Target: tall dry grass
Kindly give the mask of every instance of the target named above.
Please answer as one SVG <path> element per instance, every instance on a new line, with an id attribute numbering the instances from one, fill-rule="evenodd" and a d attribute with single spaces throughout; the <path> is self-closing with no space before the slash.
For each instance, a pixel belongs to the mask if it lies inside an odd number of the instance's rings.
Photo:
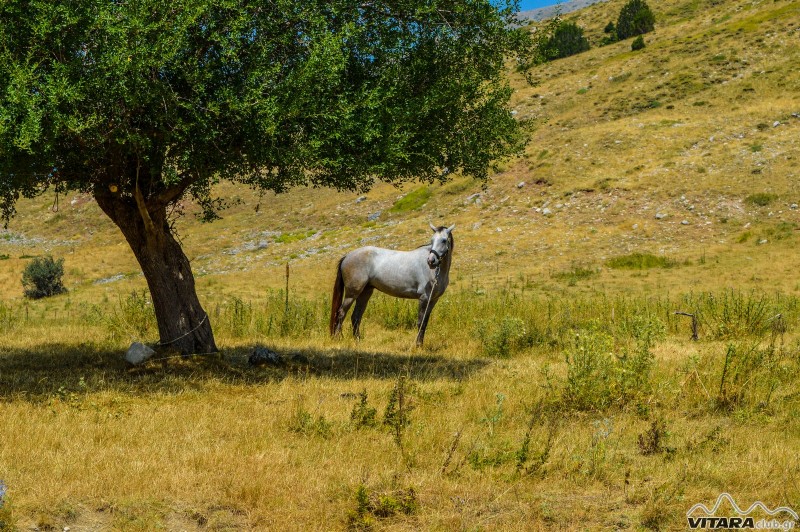
<path id="1" fill-rule="evenodd" d="M 280 291 L 258 304 L 230 298 L 210 305 L 222 353 L 212 357 L 161 360 L 130 368 L 121 359 L 130 338 L 153 339 L 155 335 L 146 292 L 53 315 L 55 301 L 25 306 L 5 303 L 2 308 L 0 469 L 10 497 L 6 506 L 19 526 L 148 529 L 252 528 L 327 529 L 378 527 L 405 529 L 497 528 L 504 529 L 607 527 L 681 528 L 685 511 L 695 502 L 712 501 L 724 490 L 741 500 L 800 506 L 797 484 L 798 400 L 797 300 L 792 296 L 751 292 L 720 292 L 657 298 L 629 297 L 541 298 L 518 287 L 487 291 L 477 287 L 448 294 L 434 313 L 428 348 L 413 350 L 412 305 L 378 297 L 367 311 L 364 341 L 326 338 L 323 301 L 291 297 L 288 313 Z M 245 360 L 255 345 L 267 345 L 282 355 L 282 365 L 249 367 Z M 691 342 L 688 321 L 673 314 L 677 308 L 701 315 L 700 342 Z M 586 367 L 577 354 L 604 362 Z M 363 422 L 363 414 L 372 410 L 372 422 Z M 632 364 L 638 355 L 649 363 Z"/>

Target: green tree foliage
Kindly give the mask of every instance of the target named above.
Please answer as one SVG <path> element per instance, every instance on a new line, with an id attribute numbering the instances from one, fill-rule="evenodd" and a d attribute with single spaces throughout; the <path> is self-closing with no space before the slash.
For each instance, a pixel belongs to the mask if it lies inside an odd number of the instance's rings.
<path id="1" fill-rule="evenodd" d="M 640 35 L 653 31 L 655 26 L 655 16 L 645 0 L 629 0 L 623 7 L 620 12 L 616 27 L 617 36 L 621 40 Z"/>
<path id="2" fill-rule="evenodd" d="M 614 43 L 618 41 L 617 30 L 613 20 L 605 26 L 604 31 L 605 35 L 601 41 L 601 46 L 603 46 Z"/>
<path id="3" fill-rule="evenodd" d="M 9 0 L 0 4 L 0 209 L 7 224 L 19 196 L 31 197 L 49 188 L 88 192 L 121 230 L 141 266 L 151 292 L 162 341 L 189 353 L 216 350 L 208 318 L 197 299 L 190 265 L 172 231 L 172 206 L 191 197 L 201 206 L 207 219 L 213 219 L 224 202 L 213 195 L 213 185 L 222 179 L 264 190 L 283 191 L 300 184 L 350 190 L 365 190 L 378 180 L 396 183 L 416 179 L 432 182 L 457 171 L 485 179 L 490 161 L 518 150 L 522 132 L 507 107 L 511 91 L 504 77 L 504 60 L 524 47 L 527 35 L 515 28 L 516 1 L 477 0 L 381 1 L 339 0 L 213 0 L 139 1 L 75 0 L 68 3 L 39 0 Z"/>
<path id="4" fill-rule="evenodd" d="M 547 48 L 556 54 L 552 59 L 564 58 L 589 50 L 590 46 L 588 41 L 584 34 L 583 29 L 579 27 L 576 23 L 569 21 L 563 21 L 555 30 L 551 38 L 551 45 Z"/>
<path id="5" fill-rule="evenodd" d="M 568 57 L 588 50 L 590 46 L 588 40 L 584 35 L 583 29 L 573 22 L 561 20 L 560 15 L 556 15 L 544 25 L 539 27 L 535 32 L 530 63 L 539 64 L 557 59 Z"/>
<path id="6" fill-rule="evenodd" d="M 64 258 L 56 260 L 50 256 L 45 257 L 37 257 L 27 264 L 23 272 L 22 281 L 25 297 L 32 299 L 38 299 L 60 294 L 67 291 L 63 284 L 62 279 L 64 272 L 63 268 Z"/>
<path id="7" fill-rule="evenodd" d="M 644 39 L 642 35 L 639 35 L 632 41 L 631 46 L 632 51 L 637 51 L 645 48 L 645 43 Z"/>

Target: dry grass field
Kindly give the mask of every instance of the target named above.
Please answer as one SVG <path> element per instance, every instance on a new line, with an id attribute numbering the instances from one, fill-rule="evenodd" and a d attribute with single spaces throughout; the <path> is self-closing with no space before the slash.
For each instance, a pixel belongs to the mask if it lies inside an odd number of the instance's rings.
<path id="1" fill-rule="evenodd" d="M 520 159 L 500 161 L 486 187 L 464 176 L 443 185 L 378 186 L 364 196 L 310 188 L 261 197 L 225 184 L 218 190 L 231 204 L 217 223 L 200 224 L 189 204 L 177 226 L 222 352 L 218 355 L 157 360 L 132 368 L 122 358 L 131 341 L 159 341 L 144 280 L 119 232 L 86 195 L 44 196 L 19 203 L 19 214 L 0 235 L 0 478 L 6 489 L 0 517 L 10 528 L 50 530 L 456 530 L 685 529 L 688 508 L 727 492 L 744 508 L 756 501 L 800 510 L 800 277 L 798 273 L 800 98 L 800 3 L 786 0 L 668 0 L 652 3 L 658 22 L 643 51 L 630 52 L 630 42 L 596 46 L 624 2 L 609 0 L 574 14 L 593 42 L 589 52 L 535 68 L 527 79 L 511 71 L 516 115 L 530 126 L 530 143 Z M 414 305 L 376 295 L 366 312 L 362 340 L 327 337 L 329 300 L 336 262 L 348 250 L 366 244 L 403 249 L 426 243 L 429 223 L 457 224 L 451 286 L 433 314 L 424 349 L 414 349 Z M 64 257 L 66 294 L 35 301 L 23 299 L 20 277 L 31 256 Z M 277 365 L 249 366 L 247 356 L 262 345 L 281 355 Z M 690 319 L 674 312 L 696 314 L 700 340 L 692 341 Z"/>

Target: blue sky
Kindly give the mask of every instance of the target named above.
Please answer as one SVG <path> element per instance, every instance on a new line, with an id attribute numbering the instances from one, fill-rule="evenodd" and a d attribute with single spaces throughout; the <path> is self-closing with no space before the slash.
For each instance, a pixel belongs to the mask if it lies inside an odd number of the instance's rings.
<path id="1" fill-rule="evenodd" d="M 538 8 L 557 4 L 560 1 L 556 0 L 520 0 L 520 10 L 524 11 Z"/>

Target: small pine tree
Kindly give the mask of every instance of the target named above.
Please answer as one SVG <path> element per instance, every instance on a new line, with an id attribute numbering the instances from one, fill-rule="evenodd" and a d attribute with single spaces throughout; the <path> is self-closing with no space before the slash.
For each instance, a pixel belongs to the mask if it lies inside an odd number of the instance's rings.
<path id="1" fill-rule="evenodd" d="M 25 297 L 32 299 L 38 299 L 60 294 L 67 291 L 63 284 L 62 279 L 64 271 L 63 268 L 64 258 L 55 260 L 50 256 L 34 258 L 25 268 L 23 272 L 22 281 Z"/>
<path id="2" fill-rule="evenodd" d="M 617 30 L 615 25 L 613 21 L 610 21 L 604 29 L 604 33 L 606 34 L 601 41 L 599 45 L 603 46 L 614 43 L 618 41 Z"/>
<path id="3" fill-rule="evenodd" d="M 568 57 L 589 50 L 590 46 L 588 40 L 584 35 L 583 29 L 573 22 L 568 21 L 564 21 L 556 27 L 554 32 L 550 39 L 551 43 L 548 49 L 555 55 L 549 59 L 555 59 Z"/>
<path id="4" fill-rule="evenodd" d="M 538 29 L 534 37 L 532 64 L 540 64 L 557 59 L 568 57 L 586 51 L 590 48 L 589 42 L 584 35 L 583 29 L 573 22 L 562 20 L 558 14 L 554 18 Z"/>
<path id="5" fill-rule="evenodd" d="M 632 51 L 637 51 L 645 48 L 645 42 L 642 35 L 639 35 L 637 38 L 632 41 L 631 47 Z"/>
<path id="6" fill-rule="evenodd" d="M 616 27 L 617 36 L 621 40 L 653 31 L 655 23 L 655 16 L 645 0 L 629 0 L 620 12 Z"/>

